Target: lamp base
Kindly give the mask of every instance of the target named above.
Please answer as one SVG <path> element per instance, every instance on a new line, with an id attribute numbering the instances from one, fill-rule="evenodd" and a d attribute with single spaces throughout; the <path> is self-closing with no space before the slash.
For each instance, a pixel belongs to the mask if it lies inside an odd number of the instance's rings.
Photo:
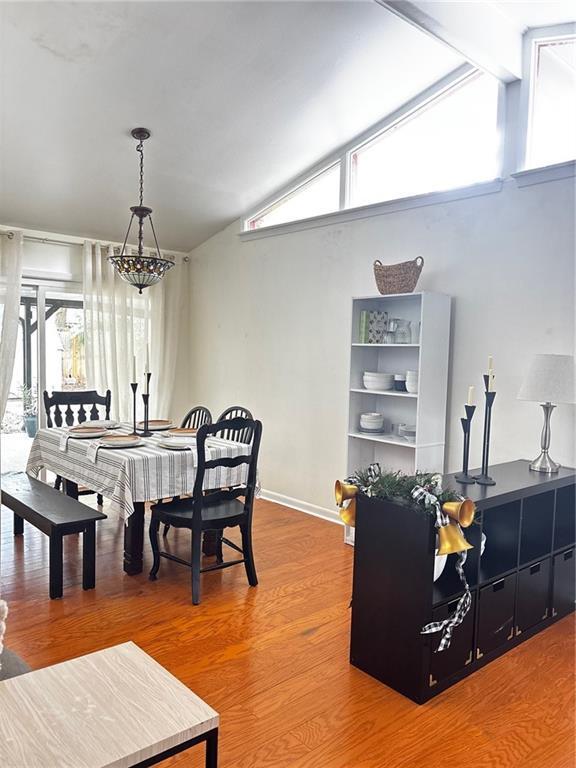
<path id="1" fill-rule="evenodd" d="M 553 461 L 549 456 L 547 450 L 545 450 L 529 465 L 529 470 L 534 471 L 551 474 L 556 473 L 559 471 L 561 465 Z"/>

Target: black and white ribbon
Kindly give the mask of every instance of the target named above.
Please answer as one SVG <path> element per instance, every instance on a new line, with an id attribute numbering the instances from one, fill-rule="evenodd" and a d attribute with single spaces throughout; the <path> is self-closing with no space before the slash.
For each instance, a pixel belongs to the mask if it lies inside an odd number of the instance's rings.
<path id="1" fill-rule="evenodd" d="M 356 485 L 360 492 L 368 496 L 372 496 L 372 485 L 378 480 L 381 475 L 381 468 L 379 463 L 375 462 L 375 463 L 370 464 L 366 472 L 367 478 L 367 485 L 363 485 L 359 484 L 357 476 L 352 476 L 343 481 L 348 484 Z"/>
<path id="2" fill-rule="evenodd" d="M 467 551 L 458 553 L 457 561 L 455 566 L 465 590 L 457 605 L 453 614 L 443 621 L 428 623 L 422 629 L 420 634 L 426 634 L 435 633 L 441 631 L 442 633 L 441 639 L 436 652 L 440 652 L 445 650 L 450 647 L 453 630 L 462 623 L 471 606 L 471 595 L 469 586 L 467 582 L 463 567 L 467 557 Z"/>
<path id="3" fill-rule="evenodd" d="M 451 616 L 442 621 L 428 623 L 421 629 L 421 634 L 430 634 L 442 631 L 441 639 L 436 652 L 442 652 L 450 647 L 453 632 L 455 627 L 460 625 L 471 607 L 471 592 L 463 569 L 467 558 L 467 550 L 458 553 L 455 567 L 465 591 Z M 451 523 L 448 516 L 444 514 L 437 496 L 429 490 L 418 485 L 412 490 L 412 495 L 415 500 L 423 503 L 427 508 L 434 507 L 436 518 L 435 528 L 439 529 Z M 434 491 L 441 492 L 440 486 L 441 479 L 435 484 Z"/>

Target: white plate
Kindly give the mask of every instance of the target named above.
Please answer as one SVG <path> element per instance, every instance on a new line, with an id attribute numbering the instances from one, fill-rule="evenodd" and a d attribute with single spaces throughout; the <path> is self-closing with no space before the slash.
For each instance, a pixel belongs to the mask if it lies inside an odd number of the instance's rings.
<path id="1" fill-rule="evenodd" d="M 98 428 L 108 429 L 116 429 L 121 426 L 119 422 L 112 420 L 95 420 L 90 422 L 89 421 L 90 425 L 94 424 L 93 425 Z"/>
<path id="2" fill-rule="evenodd" d="M 174 427 L 168 430 L 167 435 L 173 437 L 190 440 L 195 439 L 198 430 L 194 428 L 179 428 L 181 427 L 174 428 Z"/>
<path id="3" fill-rule="evenodd" d="M 106 437 L 99 441 L 99 447 L 113 449 L 123 449 L 142 446 L 145 443 L 140 438 L 131 435 L 113 436 L 114 439 L 110 440 L 110 436 Z"/>
<path id="4" fill-rule="evenodd" d="M 87 430 L 79 431 L 69 430 L 68 434 L 70 438 L 79 439 L 90 439 L 102 437 L 107 433 L 107 429 L 96 429 L 92 430 L 86 429 Z"/>
<path id="5" fill-rule="evenodd" d="M 155 419 L 153 420 L 149 420 L 148 426 L 148 430 L 152 432 L 157 431 L 164 431 L 172 427 L 173 425 L 172 421 L 164 419 Z M 137 424 L 137 429 L 143 430 L 145 425 L 143 421 L 139 421 Z"/>
<path id="6" fill-rule="evenodd" d="M 173 438 L 168 439 L 159 441 L 158 444 L 161 447 L 172 450 L 187 450 L 192 448 L 194 444 L 192 440 Z"/>

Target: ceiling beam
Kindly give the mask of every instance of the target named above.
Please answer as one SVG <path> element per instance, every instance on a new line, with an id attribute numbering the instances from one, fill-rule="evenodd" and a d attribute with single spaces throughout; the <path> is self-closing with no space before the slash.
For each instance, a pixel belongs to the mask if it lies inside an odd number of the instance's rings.
<path id="1" fill-rule="evenodd" d="M 511 82 L 522 77 L 522 39 L 523 29 L 502 13 L 495 2 L 438 2 L 434 0 L 420 1 L 398 0 L 375 0 L 381 5 L 403 19 L 444 43 L 459 53 L 476 66 L 488 72 L 504 82 Z"/>

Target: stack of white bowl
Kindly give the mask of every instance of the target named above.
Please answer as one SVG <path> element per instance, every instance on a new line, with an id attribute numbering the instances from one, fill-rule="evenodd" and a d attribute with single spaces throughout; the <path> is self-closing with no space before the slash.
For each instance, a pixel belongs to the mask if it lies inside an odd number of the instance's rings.
<path id="1" fill-rule="evenodd" d="M 363 384 L 366 389 L 375 390 L 391 390 L 394 386 L 394 374 L 366 371 L 363 375 Z"/>
<path id="2" fill-rule="evenodd" d="M 419 377 L 418 371 L 410 371 L 406 371 L 406 388 L 407 392 L 412 393 L 418 393 Z"/>
<path id="3" fill-rule="evenodd" d="M 384 416 L 379 413 L 365 413 L 360 415 L 360 427 L 362 431 L 377 432 L 382 432 L 384 425 Z"/>

